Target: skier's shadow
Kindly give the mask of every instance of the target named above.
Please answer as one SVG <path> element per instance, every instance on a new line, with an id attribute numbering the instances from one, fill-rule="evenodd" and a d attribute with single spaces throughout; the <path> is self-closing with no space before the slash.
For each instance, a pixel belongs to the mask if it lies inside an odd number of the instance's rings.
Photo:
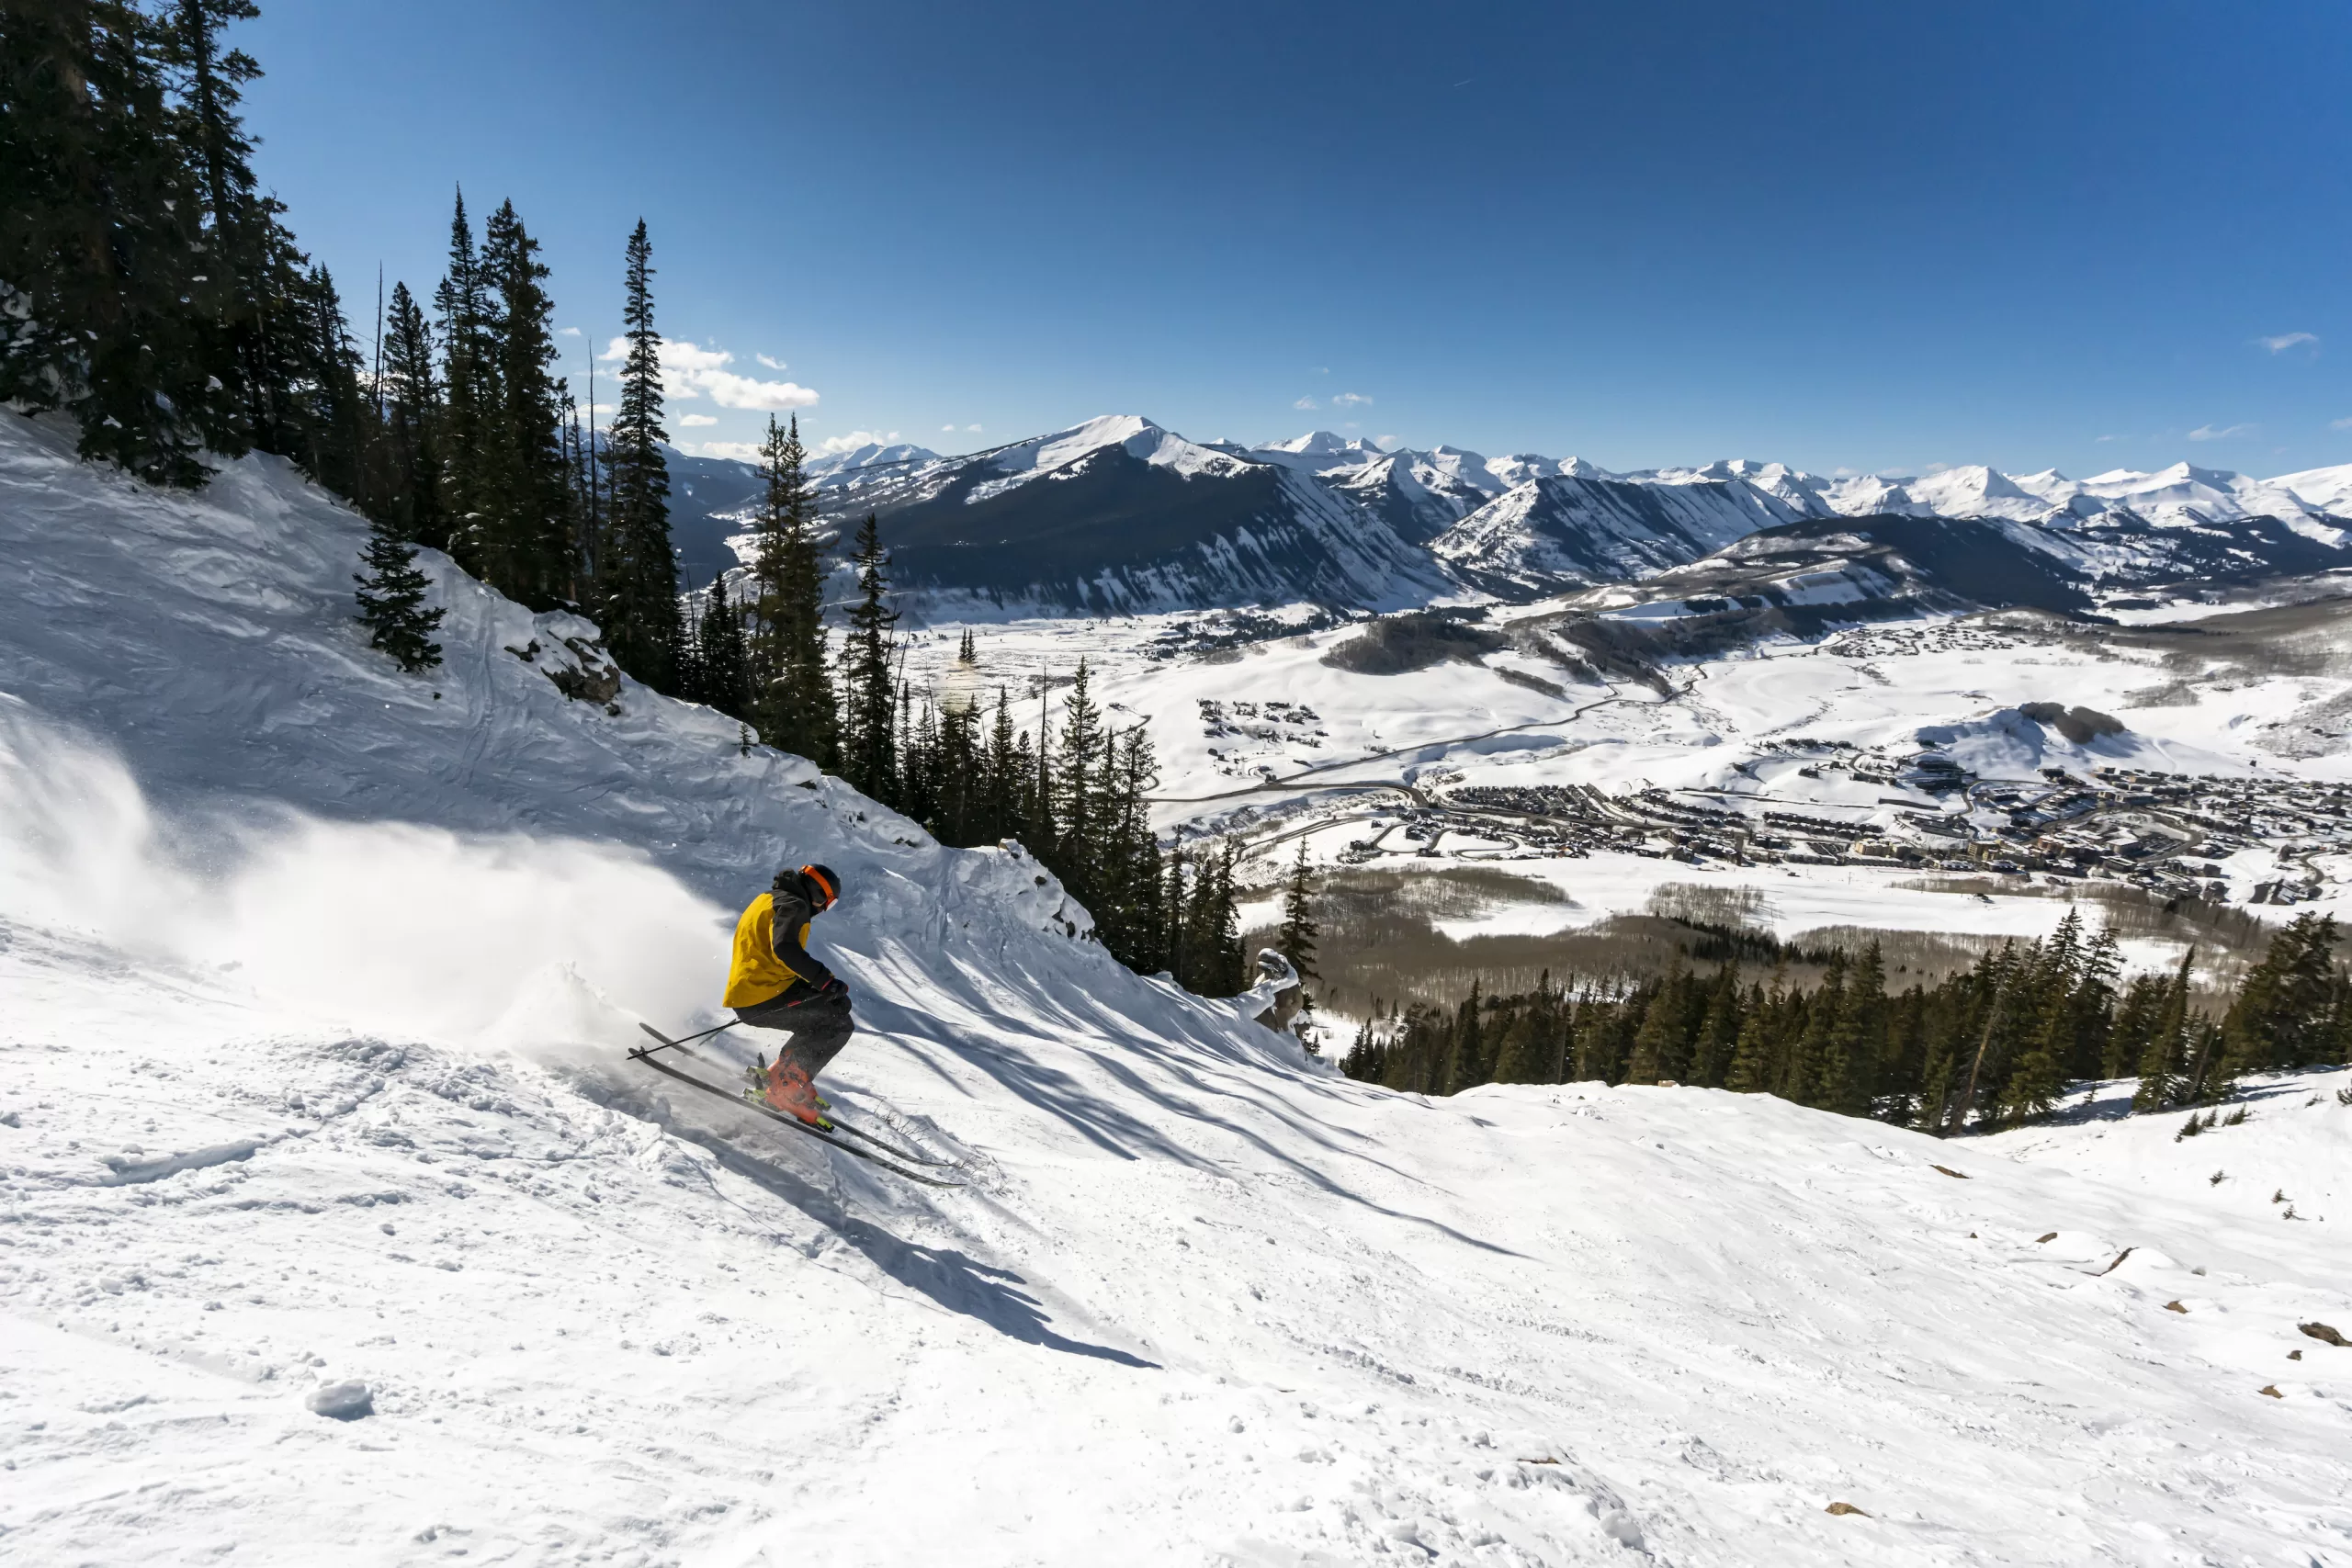
<path id="1" fill-rule="evenodd" d="M 985 1265 L 955 1249 L 928 1247 L 904 1241 L 872 1222 L 849 1213 L 828 1192 L 788 1168 L 737 1147 L 719 1134 L 670 1116 L 659 1119 L 666 1131 L 706 1150 L 725 1168 L 758 1185 L 825 1227 L 887 1277 L 948 1311 L 971 1317 L 1018 1341 L 1138 1369 L 1160 1370 L 1158 1364 L 1116 1348 L 1072 1339 L 1055 1331 L 1040 1302 L 1023 1289 L 1027 1281 L 1012 1271 Z"/>

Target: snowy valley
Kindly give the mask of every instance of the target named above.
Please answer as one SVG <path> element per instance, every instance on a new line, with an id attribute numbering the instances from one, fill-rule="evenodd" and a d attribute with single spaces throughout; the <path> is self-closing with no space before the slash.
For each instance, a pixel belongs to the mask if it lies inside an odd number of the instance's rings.
<path id="1" fill-rule="evenodd" d="M 2346 1073 L 2291 1074 L 2253 1086 L 2249 1122 L 2188 1142 L 2172 1118 L 2117 1119 L 2110 1089 L 2044 1126 L 1952 1142 L 1757 1097 L 1657 1086 L 1493 1086 L 1441 1101 L 1352 1084 L 1229 1004 L 1126 972 L 1084 939 L 1087 915 L 1016 850 L 955 851 L 810 768 L 610 671 L 585 621 L 522 612 L 430 553 L 447 664 L 400 676 L 348 617 L 362 524 L 273 458 L 246 457 L 194 497 L 74 462 L 69 433 L 8 414 L 0 430 L 0 1543 L 14 1561 L 736 1563 L 2061 1563 L 2352 1561 L 2352 1352 L 2302 1325 L 2352 1330 Z M 1269 819 L 1336 860 L 1372 831 L 1344 795 L 1538 787 L 1717 798 L 1752 780 L 1852 819 L 1954 804 L 1891 770 L 1928 724 L 1982 785 L 2116 768 L 2335 784 L 2326 672 L 2124 702 L 2171 679 L 2163 649 L 2074 650 L 2049 629 L 1928 619 L 1811 644 L 1768 640 L 1690 664 L 1663 691 L 1544 653 L 1549 601 L 1498 613 L 1474 654 L 1384 676 L 1326 663 L 1353 623 L 1188 650 L 1181 617 L 989 623 L 992 679 L 1102 660 L 1106 694 L 1160 739 L 1168 825 L 1218 826 L 1242 790 L 1337 761 Z M 953 1162 L 962 1191 L 919 1190 L 631 1066 L 639 1027 L 712 1023 L 732 911 L 782 860 L 836 865 L 854 891 L 818 937 L 861 997 L 861 1037 L 828 1080 L 847 1116 Z M 1515 856 L 1589 912 L 1671 874 L 1770 882 L 1775 916 L 2029 929 L 2056 905 L 1901 887 L 1894 868 L 1799 863 L 1716 867 L 1595 843 L 1564 857 L 1516 832 L 1487 846 L 1423 835 L 1412 849 Z M 2076 741 L 2015 705 L 2052 697 L 2127 714 L 2131 730 Z M 2257 834 L 2219 874 L 2244 896 L 2285 852 Z M 956 640 L 942 620 L 914 650 L 943 671 Z"/>

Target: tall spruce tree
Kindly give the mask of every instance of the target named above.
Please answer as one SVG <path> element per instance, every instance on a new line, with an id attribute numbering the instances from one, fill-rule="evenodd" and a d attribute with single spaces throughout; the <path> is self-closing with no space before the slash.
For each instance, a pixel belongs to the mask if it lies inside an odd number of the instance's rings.
<path id="1" fill-rule="evenodd" d="M 206 372 L 220 384 L 210 441 L 218 451 L 238 453 L 283 434 L 287 412 L 279 406 L 288 389 L 271 355 L 273 319 L 289 303 L 272 266 L 283 205 L 261 195 L 250 164 L 254 145 L 238 114 L 244 86 L 262 73 L 251 55 L 223 44 L 227 25 L 260 15 L 252 0 L 177 0 L 158 17 L 165 59 L 177 82 L 179 131 L 200 201 L 208 256 L 201 281 L 189 298 L 198 311 Z"/>
<path id="2" fill-rule="evenodd" d="M 562 388 L 552 368 L 558 357 L 552 323 L 554 304 L 544 285 L 549 271 L 510 200 L 502 203 L 485 224 L 478 270 L 483 313 L 480 347 L 490 360 L 481 385 L 472 548 L 486 581 L 515 601 L 542 611 L 576 600 L 569 468 L 563 447 Z M 661 517 L 663 553 L 667 553 L 666 507 Z M 658 383 L 650 417 L 659 420 Z"/>
<path id="3" fill-rule="evenodd" d="M 385 449 L 383 513 L 400 537 L 442 550 L 449 545 L 439 450 L 441 409 L 430 325 L 404 283 L 394 283 L 387 322 L 384 367 L 377 390 L 381 403 Z"/>
<path id="4" fill-rule="evenodd" d="M 1312 867 L 1307 857 L 1306 840 L 1298 842 L 1290 877 L 1285 885 L 1282 920 L 1274 946 L 1304 979 L 1320 977 L 1315 963 L 1320 928 L 1314 917 L 1315 888 Z"/>
<path id="5" fill-rule="evenodd" d="M 495 403 L 494 358 L 489 334 L 489 310 L 480 259 L 460 187 L 455 195 L 447 270 L 435 293 L 442 361 L 439 432 L 444 494 L 441 507 L 450 552 L 461 566 L 480 577 L 486 570 L 484 521 L 489 488 L 486 423 Z"/>
<path id="6" fill-rule="evenodd" d="M 882 544 L 877 517 L 870 513 L 856 536 L 851 562 L 857 573 L 858 597 L 846 615 L 848 626 L 842 648 L 841 775 L 861 791 L 893 805 L 899 779 L 898 736 L 898 696 L 894 676 L 895 628 L 899 615 L 888 604 L 888 554 Z"/>
<path id="7" fill-rule="evenodd" d="M 768 743 L 828 767 L 837 766 L 840 750 L 840 717 L 831 671 L 823 601 L 825 572 L 817 530 L 814 491 L 805 472 L 806 455 L 794 416 L 782 427 L 771 414 L 761 454 L 764 482 L 756 518 L 747 655 L 752 694 L 752 720 Z"/>
<path id="8" fill-rule="evenodd" d="M 676 568 L 668 519 L 668 472 L 664 455 L 659 333 L 654 326 L 649 231 L 641 219 L 629 238 L 626 254 L 624 324 L 628 346 L 623 362 L 621 391 L 608 442 L 610 510 L 596 601 L 606 643 L 625 669 L 656 690 L 673 691 L 683 632 L 676 586 Z"/>

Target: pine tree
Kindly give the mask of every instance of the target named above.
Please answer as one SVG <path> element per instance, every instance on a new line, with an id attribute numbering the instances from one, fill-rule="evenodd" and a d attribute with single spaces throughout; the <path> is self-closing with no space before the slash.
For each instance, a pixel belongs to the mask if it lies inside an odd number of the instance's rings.
<path id="1" fill-rule="evenodd" d="M 1688 1072 L 1688 1081 L 1696 1087 L 1721 1088 L 1732 1062 L 1743 1023 L 1737 965 L 1727 959 L 1722 965 L 1707 995 L 1706 1007 Z"/>
<path id="2" fill-rule="evenodd" d="M 1320 978 L 1315 962 L 1320 928 L 1314 918 L 1314 890 L 1312 868 L 1307 857 L 1306 840 L 1299 840 L 1291 876 L 1285 887 L 1283 919 L 1276 939 L 1276 948 L 1303 978 Z"/>
<path id="3" fill-rule="evenodd" d="M 317 266 L 303 276 L 300 288 L 273 304 L 278 321 L 301 330 L 302 339 L 296 361 L 298 379 L 278 389 L 273 399 L 284 420 L 279 434 L 289 445 L 268 447 L 294 459 L 314 480 L 373 516 L 379 511 L 369 484 L 374 449 L 381 434 L 372 399 L 361 391 L 361 363 L 330 273 Z"/>
<path id="4" fill-rule="evenodd" d="M 236 454 L 286 428 L 280 402 L 290 389 L 271 364 L 272 314 L 285 304 L 283 288 L 273 287 L 272 251 L 281 248 L 277 230 L 283 205 L 261 196 L 250 164 L 254 145 L 238 115 L 244 85 L 261 75 L 257 63 L 241 50 L 224 49 L 221 36 L 229 23 L 259 16 L 251 0 L 180 0 L 158 18 L 164 58 L 178 81 L 179 130 L 203 215 L 207 260 L 189 301 L 198 309 L 205 372 L 220 385 L 210 436 L 214 449 Z"/>
<path id="5" fill-rule="evenodd" d="M 1724 1079 L 1724 1087 L 1736 1093 L 1765 1093 L 1773 1083 L 1772 1053 L 1779 1018 L 1784 1004 L 1784 973 L 1776 969 L 1769 995 L 1759 985 L 1752 989 Z"/>
<path id="6" fill-rule="evenodd" d="M 373 524 L 362 557 L 367 571 L 355 577 L 360 618 L 369 628 L 371 645 L 391 655 L 404 671 L 416 672 L 440 664 L 442 649 L 430 638 L 446 613 L 441 607 L 424 609 L 422 604 L 431 581 L 415 566 L 415 549 L 383 521 Z"/>
<path id="7" fill-rule="evenodd" d="M 848 627 L 842 652 L 842 776 L 861 791 L 892 805 L 899 773 L 896 696 L 893 666 L 898 613 L 888 605 L 888 555 L 881 543 L 877 518 L 870 513 L 855 539 L 852 562 L 857 572 L 858 599 L 847 615 Z"/>
<path id="8" fill-rule="evenodd" d="M 1095 891 L 1095 866 L 1087 852 L 1097 832 L 1097 796 L 1091 779 L 1102 736 L 1101 711 L 1091 695 L 1089 665 L 1082 657 L 1063 705 L 1064 717 L 1059 762 L 1053 779 L 1051 803 L 1059 833 L 1057 846 L 1062 860 L 1076 874 L 1071 889 L 1084 903 Z"/>
<path id="9" fill-rule="evenodd" d="M 447 271 L 435 294 L 443 358 L 438 445 L 445 491 L 440 508 L 449 549 L 460 566 L 480 577 L 484 570 L 482 525 L 489 485 L 486 422 L 496 401 L 495 360 L 486 325 L 488 311 L 482 272 L 460 188 L 455 197 Z"/>
<path id="10" fill-rule="evenodd" d="M 162 62 L 171 51 L 165 30 L 133 6 L 104 0 L 51 0 L 10 7 L 0 28 L 0 398 L 34 410 L 62 410 L 78 423 L 83 457 L 108 461 L 153 481 L 194 487 L 210 477 L 199 453 L 208 443 L 228 454 L 243 449 L 212 373 L 199 312 L 189 308 L 208 275 L 200 197 L 166 101 Z"/>
<path id="11" fill-rule="evenodd" d="M 2332 955 L 2340 934 L 2334 917 L 2305 912 L 2273 936 L 2264 958 L 2249 971 L 2222 1021 L 2222 1070 L 2230 1079 L 2278 1066 L 2301 1067 L 2326 1060 L 2335 1055 L 2336 976 Z"/>
<path id="12" fill-rule="evenodd" d="M 381 401 L 386 459 L 384 513 L 400 537 L 436 548 L 447 548 L 448 532 L 443 502 L 438 426 L 442 412 L 434 365 L 431 328 L 404 283 L 394 283 L 387 324 L 385 364 L 378 392 Z"/>
<path id="13" fill-rule="evenodd" d="M 605 640 L 623 668 L 659 691 L 673 689 L 683 632 L 667 509 L 669 485 L 662 423 L 661 340 L 654 325 L 648 231 L 640 219 L 628 243 L 626 256 L 624 324 L 628 344 L 622 370 L 622 389 L 608 443 L 611 511 L 597 594 Z"/>
<path id="14" fill-rule="evenodd" d="M 2190 977 L 2196 952 L 2193 948 L 2185 953 L 2177 971 L 2162 992 L 2138 1062 L 2138 1082 L 2132 1107 L 2138 1112 L 2163 1111 L 2177 1104 L 2185 1098 L 2186 1039 Z"/>
<path id="15" fill-rule="evenodd" d="M 818 540 L 814 493 L 805 473 L 805 455 L 795 416 L 781 428 L 772 414 L 761 453 L 765 481 L 757 515 L 748 655 L 755 695 L 752 719 L 770 743 L 831 768 L 839 760 L 840 725 L 823 623 L 824 567 Z"/>
<path id="16" fill-rule="evenodd" d="M 1486 1039 L 1481 1019 L 1483 994 L 1482 984 L 1474 980 L 1471 995 L 1459 1005 L 1444 1062 L 1442 1080 L 1433 1091 L 1451 1096 L 1487 1081 L 1487 1071 L 1485 1060 Z"/>
<path id="17" fill-rule="evenodd" d="M 1671 1073 L 1671 1064 L 1680 1042 L 1681 1017 L 1687 978 L 1678 953 L 1660 987 L 1651 998 L 1632 1037 L 1630 1055 L 1624 1068 L 1623 1082 L 1652 1085 Z"/>
<path id="18" fill-rule="evenodd" d="M 716 576 L 705 598 L 695 637 L 698 656 L 700 685 L 699 699 L 721 713 L 742 721 L 749 709 L 749 685 L 745 641 L 740 614 L 729 600 L 724 573 Z"/>
<path id="19" fill-rule="evenodd" d="M 1817 1104 L 1852 1117 L 1868 1114 L 1876 1082 L 1877 1068 L 1885 1040 L 1886 1007 L 1881 944 L 1874 939 L 1868 944 L 1848 977 L 1829 1032 Z"/>
<path id="20" fill-rule="evenodd" d="M 562 447 L 561 388 L 551 369 L 558 356 L 552 326 L 553 303 L 544 286 L 549 271 L 510 200 L 503 202 L 485 225 L 478 272 L 485 314 L 477 345 L 491 357 L 480 389 L 475 515 L 470 547 L 486 581 L 526 607 L 548 610 L 575 598 L 570 476 Z M 662 564 L 668 565 L 665 467 L 657 445 L 651 448 L 659 485 L 640 492 L 639 526 L 650 529 L 658 513 Z M 659 421 L 658 380 L 647 419 Z M 653 442 L 661 439 L 658 425 L 648 424 Z M 674 596 L 674 570 L 667 579 L 669 595 Z"/>

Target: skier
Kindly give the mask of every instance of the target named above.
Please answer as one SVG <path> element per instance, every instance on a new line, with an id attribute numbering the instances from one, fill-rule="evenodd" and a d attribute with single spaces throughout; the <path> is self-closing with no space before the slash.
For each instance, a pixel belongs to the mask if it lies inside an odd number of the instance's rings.
<path id="1" fill-rule="evenodd" d="M 743 1024 L 788 1032 L 773 1062 L 748 1070 L 757 1090 L 768 1104 L 807 1124 L 831 1131 L 827 1102 L 815 1090 L 813 1080 L 848 1043 L 854 1031 L 848 987 L 807 950 L 809 921 L 836 903 L 841 884 L 835 873 L 820 863 L 778 871 L 771 890 L 755 897 L 738 920 L 728 987 L 722 999 Z"/>

